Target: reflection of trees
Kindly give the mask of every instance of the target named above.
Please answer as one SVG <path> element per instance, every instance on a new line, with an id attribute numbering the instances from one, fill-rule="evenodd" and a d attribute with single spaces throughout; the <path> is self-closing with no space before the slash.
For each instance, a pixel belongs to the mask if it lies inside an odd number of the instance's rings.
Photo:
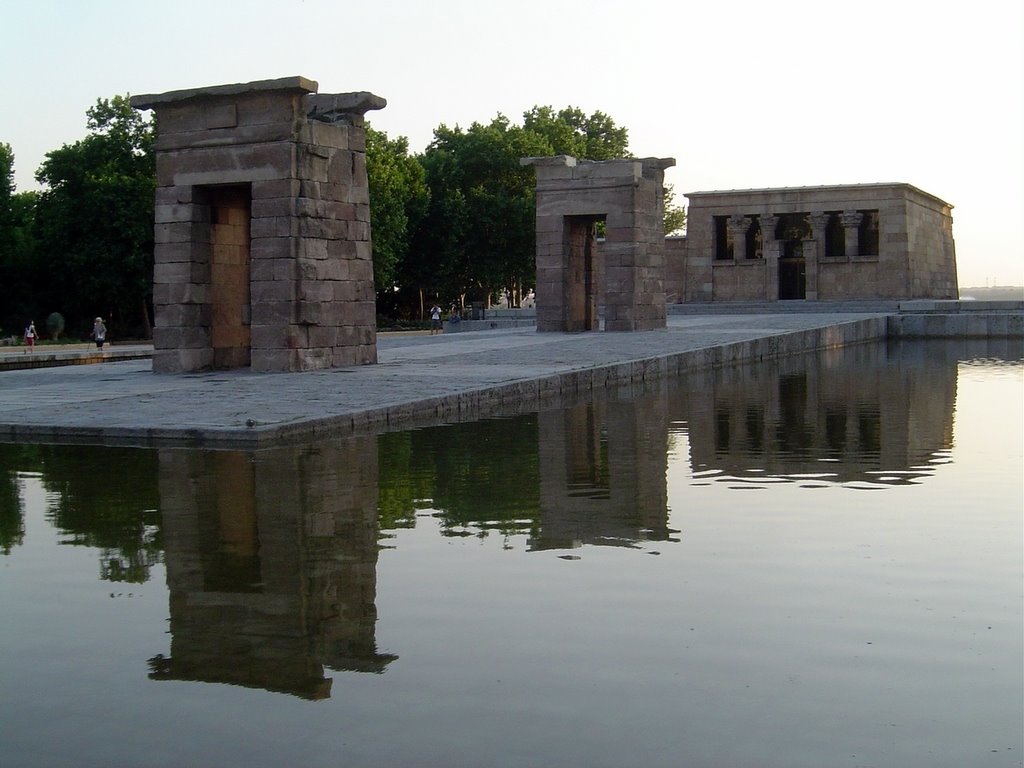
<path id="1" fill-rule="evenodd" d="M 41 467 L 39 447 L 0 444 L 0 553 L 10 554 L 12 547 L 23 544 L 24 534 L 24 522 L 18 480 L 18 472 L 38 472 Z"/>
<path id="2" fill-rule="evenodd" d="M 529 415 L 510 419 L 473 422 L 381 435 L 379 439 L 380 469 L 380 504 L 381 524 L 384 528 L 410 525 L 417 509 L 428 505 L 440 510 L 445 529 L 450 532 L 457 527 L 473 525 L 483 531 L 495 529 L 505 533 L 527 529 L 536 524 L 539 514 L 539 484 L 537 415 Z"/>
<path id="3" fill-rule="evenodd" d="M 160 560 L 159 514 L 156 484 L 156 462 L 154 452 L 130 448 L 103 448 L 70 445 L 48 446 L 1 445 L 0 450 L 0 550 L 6 552 L 21 541 L 24 529 L 17 479 L 17 472 L 37 472 L 48 497 L 47 519 L 66 536 L 61 543 L 94 547 L 101 551 L 101 577 L 106 580 L 139 583 L 147 581 L 150 567 Z"/>
<path id="4" fill-rule="evenodd" d="M 159 500 L 157 490 L 157 465 L 155 452 L 133 448 L 99 448 L 84 446 L 51 446 L 41 448 L 43 486 L 51 498 L 47 517 L 53 525 L 68 536 L 62 543 L 95 547 L 101 550 L 101 577 L 106 580 L 142 583 L 148 579 L 151 566 L 161 560 Z"/>
<path id="5" fill-rule="evenodd" d="M 558 549 L 588 545 L 634 546 L 640 540 L 668 540 L 666 485 L 667 426 L 663 396 L 655 394 L 634 398 L 631 390 L 621 397 L 601 395 L 600 401 L 509 419 L 451 425 L 380 436 L 380 517 L 383 528 L 413 525 L 417 509 L 436 508 L 446 536 L 484 535 L 495 529 L 503 534 L 528 533 L 530 549 Z"/>

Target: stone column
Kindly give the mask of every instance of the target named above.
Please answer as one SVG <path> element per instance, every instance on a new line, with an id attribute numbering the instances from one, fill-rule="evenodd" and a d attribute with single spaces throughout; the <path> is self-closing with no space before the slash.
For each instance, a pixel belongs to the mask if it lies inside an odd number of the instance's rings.
<path id="1" fill-rule="evenodd" d="M 779 219 L 777 215 L 761 214 L 760 219 L 762 238 L 763 257 L 765 261 L 765 296 L 767 301 L 778 301 L 778 265 L 780 245 L 775 234 Z"/>
<path id="2" fill-rule="evenodd" d="M 805 299 L 810 300 L 817 300 L 817 292 L 818 262 L 824 255 L 828 215 L 819 211 L 814 211 L 807 217 L 811 228 L 812 236 L 810 240 L 805 240 L 804 245 L 805 273 L 806 277 L 805 288 Z"/>
<path id="3" fill-rule="evenodd" d="M 805 258 L 809 261 L 816 261 L 824 255 L 824 249 L 828 220 L 828 215 L 822 212 L 815 211 L 808 216 L 808 221 L 812 231 L 811 239 L 814 244 L 810 249 L 810 254 L 806 246 L 804 250 Z"/>
<path id="4" fill-rule="evenodd" d="M 841 215 L 841 220 L 844 230 L 845 254 L 847 258 L 854 258 L 858 256 L 859 252 L 859 227 L 863 218 L 863 214 L 853 211 L 844 211 Z"/>
<path id="5" fill-rule="evenodd" d="M 727 222 L 727 231 L 733 245 L 733 258 L 737 260 L 745 258 L 746 254 L 746 234 L 752 222 L 751 218 L 737 214 L 730 216 Z"/>

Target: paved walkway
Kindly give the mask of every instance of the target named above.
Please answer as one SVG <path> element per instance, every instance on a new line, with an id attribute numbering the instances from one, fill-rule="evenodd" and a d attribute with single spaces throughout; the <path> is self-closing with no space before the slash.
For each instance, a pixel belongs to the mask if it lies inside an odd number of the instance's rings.
<path id="1" fill-rule="evenodd" d="M 0 371 L 0 440 L 44 442 L 69 440 L 110 443 L 153 444 L 165 443 L 263 445 L 285 437 L 308 437 L 401 425 L 402 418 L 425 413 L 458 414 L 465 404 L 489 391 L 510 399 L 521 385 L 524 393 L 565 379 L 568 374 L 654 360 L 694 350 L 838 325 L 880 316 L 886 313 L 773 314 L 669 316 L 668 329 L 634 333 L 538 333 L 531 328 L 440 335 L 380 336 L 378 346 L 379 365 L 296 373 L 256 373 L 246 370 L 174 375 L 153 375 L 150 359 Z"/>

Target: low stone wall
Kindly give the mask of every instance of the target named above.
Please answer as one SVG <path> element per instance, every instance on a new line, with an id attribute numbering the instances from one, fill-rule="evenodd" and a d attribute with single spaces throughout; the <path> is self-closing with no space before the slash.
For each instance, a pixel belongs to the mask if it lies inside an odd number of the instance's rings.
<path id="1" fill-rule="evenodd" d="M 1024 302 L 1012 301 L 996 302 L 948 301 L 913 301 L 899 303 L 899 313 L 888 317 L 888 334 L 889 338 L 904 339 L 951 338 L 1024 338 Z"/>
<path id="2" fill-rule="evenodd" d="M 63 349 L 59 351 L 47 351 L 46 347 L 37 347 L 32 353 L 23 348 L 19 348 L 15 351 L 5 351 L 0 356 L 0 371 L 75 365 L 109 363 L 152 358 L 152 347 L 135 347 L 124 349 L 109 347 L 102 351 L 97 351 L 91 344 L 81 349 Z"/>
<path id="3" fill-rule="evenodd" d="M 453 322 L 449 319 L 443 323 L 444 332 L 448 333 L 490 330 L 536 326 L 536 308 L 490 308 L 482 311 L 483 317 L 479 319 L 460 320 Z"/>

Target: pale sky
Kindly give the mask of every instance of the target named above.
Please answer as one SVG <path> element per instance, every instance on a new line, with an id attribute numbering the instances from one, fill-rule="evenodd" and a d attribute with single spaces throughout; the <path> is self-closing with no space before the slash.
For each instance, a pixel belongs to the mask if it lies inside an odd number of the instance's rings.
<path id="1" fill-rule="evenodd" d="M 0 87 L 0 140 L 13 146 L 17 189 L 35 189 L 33 175 L 47 152 L 85 136 L 85 111 L 99 98 L 301 75 L 317 81 L 321 93 L 369 90 L 389 100 L 385 110 L 368 114 L 375 128 L 409 139 L 412 151 L 424 151 L 436 126 L 489 122 L 499 111 L 518 123 L 534 104 L 603 111 L 629 130 L 630 149 L 637 156 L 675 157 L 677 165 L 666 174 L 678 197 L 689 191 L 880 182 L 907 182 L 952 203 L 960 285 L 1024 285 L 1024 13 L 1022 0 L 860 0 L 853 4 L 818 0 L 573 0 L 519 0 L 501 4 L 483 0 L 276 0 L 152 2 L 148 0 L 0 0 Z"/>

